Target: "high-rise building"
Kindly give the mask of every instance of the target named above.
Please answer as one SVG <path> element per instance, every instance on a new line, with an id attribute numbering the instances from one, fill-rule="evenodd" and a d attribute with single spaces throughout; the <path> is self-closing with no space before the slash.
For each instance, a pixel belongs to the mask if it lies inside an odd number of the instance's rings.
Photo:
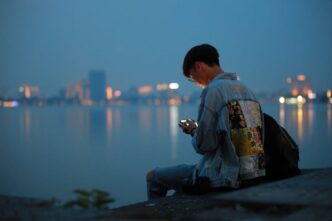
<path id="1" fill-rule="evenodd" d="M 106 75 L 105 71 L 101 70 L 91 70 L 93 71 L 89 71 L 89 75 L 90 93 L 90 98 L 91 100 L 96 102 L 105 101 L 106 97 Z"/>

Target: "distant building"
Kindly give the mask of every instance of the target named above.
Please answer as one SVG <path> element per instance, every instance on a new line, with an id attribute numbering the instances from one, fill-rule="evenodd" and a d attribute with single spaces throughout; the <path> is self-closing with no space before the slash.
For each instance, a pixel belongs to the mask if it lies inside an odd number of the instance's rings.
<path id="1" fill-rule="evenodd" d="M 37 97 L 37 96 L 39 93 L 40 92 L 39 87 L 36 86 L 24 85 L 20 87 L 19 88 L 19 93 L 20 93 L 22 98 L 27 99 L 33 98 Z"/>
<path id="2" fill-rule="evenodd" d="M 74 99 L 79 101 L 82 102 L 88 99 L 89 99 L 90 95 L 89 94 L 88 81 L 83 79 L 74 84 L 67 86 L 65 93 L 66 100 L 67 99 Z"/>
<path id="3" fill-rule="evenodd" d="M 89 76 L 90 94 L 90 98 L 91 100 L 96 102 L 105 101 L 106 99 L 106 75 L 105 71 L 99 70 L 91 70 L 93 71 L 89 71 Z"/>
<path id="4" fill-rule="evenodd" d="M 306 96 L 306 97 L 310 96 L 313 92 L 310 80 L 304 75 L 303 74 L 299 74 L 293 79 L 289 77 L 287 78 L 287 82 L 290 88 L 290 92 L 292 96 L 300 96 L 298 95 Z"/>

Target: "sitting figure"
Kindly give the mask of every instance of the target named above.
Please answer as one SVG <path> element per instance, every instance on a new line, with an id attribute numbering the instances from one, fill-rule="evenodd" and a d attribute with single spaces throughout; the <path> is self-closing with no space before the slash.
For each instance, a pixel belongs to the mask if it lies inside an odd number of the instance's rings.
<path id="1" fill-rule="evenodd" d="M 195 192 L 200 193 L 204 192 L 211 188 L 227 187 L 234 188 L 238 188 L 243 181 L 265 176 L 265 165 L 263 137 L 264 135 L 263 115 L 260 104 L 255 97 L 251 90 L 241 83 L 237 75 L 233 73 L 227 73 L 223 71 L 219 63 L 219 53 L 213 46 L 205 44 L 192 47 L 185 56 L 183 64 L 183 74 L 191 81 L 195 83 L 203 89 L 201 93 L 201 101 L 199 107 L 197 122 L 189 119 L 179 123 L 184 133 L 188 134 L 192 136 L 192 144 L 195 151 L 202 156 L 199 162 L 194 165 L 180 165 L 163 168 L 155 168 L 147 173 L 147 183 L 148 199 L 163 197 L 167 195 L 167 191 L 172 189 L 178 192 L 182 192 L 187 189 L 191 189 Z"/>

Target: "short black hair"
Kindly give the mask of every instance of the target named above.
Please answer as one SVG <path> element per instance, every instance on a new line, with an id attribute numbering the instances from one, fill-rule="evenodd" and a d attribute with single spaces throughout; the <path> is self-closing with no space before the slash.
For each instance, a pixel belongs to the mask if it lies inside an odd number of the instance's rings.
<path id="1" fill-rule="evenodd" d="M 220 66 L 219 61 L 219 54 L 216 48 L 208 44 L 203 44 L 195 46 L 188 51 L 184 58 L 183 65 L 183 74 L 188 77 L 189 75 L 189 70 L 192 68 L 196 61 L 200 61 L 204 62 L 210 66 L 216 65 Z"/>

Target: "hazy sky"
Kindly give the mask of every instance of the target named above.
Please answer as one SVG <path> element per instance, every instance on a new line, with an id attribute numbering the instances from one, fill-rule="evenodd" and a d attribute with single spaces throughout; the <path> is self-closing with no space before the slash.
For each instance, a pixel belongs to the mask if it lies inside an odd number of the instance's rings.
<path id="1" fill-rule="evenodd" d="M 15 89 L 21 84 L 38 85 L 43 93 L 54 94 L 62 87 L 86 77 L 90 69 L 101 69 L 107 72 L 108 83 L 115 88 L 126 89 L 133 85 L 155 84 L 159 82 L 179 82 L 183 91 L 192 91 L 195 87 L 182 76 L 182 58 L 189 48 L 197 44 L 210 43 L 219 49 L 221 56 L 221 63 L 224 70 L 238 73 L 243 81 L 256 91 L 270 91 L 285 87 L 285 77 L 303 73 L 310 77 L 316 89 L 332 88 L 332 1 L 326 0 L 209 0 L 93 0 L 0 0 L 0 90 Z"/>

